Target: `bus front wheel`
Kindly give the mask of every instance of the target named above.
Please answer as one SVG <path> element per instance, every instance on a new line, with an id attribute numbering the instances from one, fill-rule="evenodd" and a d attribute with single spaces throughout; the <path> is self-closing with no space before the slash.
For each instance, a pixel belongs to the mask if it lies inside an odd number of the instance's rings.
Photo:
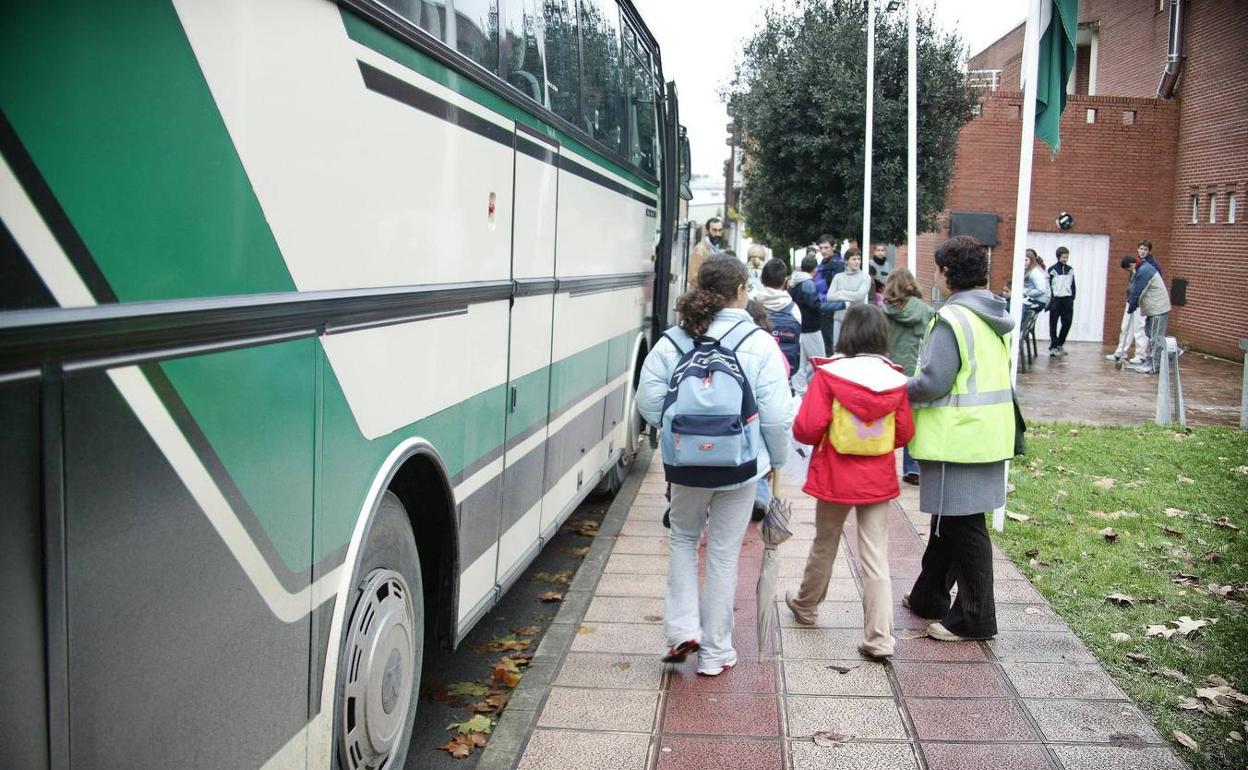
<path id="1" fill-rule="evenodd" d="M 386 491 L 369 530 L 358 569 L 339 659 L 335 723 L 339 764 L 343 770 L 399 770 L 403 766 L 414 723 L 424 643 L 424 607 L 419 557 L 406 511 L 396 496 Z"/>

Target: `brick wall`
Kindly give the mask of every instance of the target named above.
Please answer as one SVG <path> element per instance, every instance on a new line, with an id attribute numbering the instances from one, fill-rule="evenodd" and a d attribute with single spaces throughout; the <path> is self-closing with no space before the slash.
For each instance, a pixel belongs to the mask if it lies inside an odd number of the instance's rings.
<path id="1" fill-rule="evenodd" d="M 1248 273 L 1243 267 L 1248 251 L 1248 32 L 1242 0 L 1189 0 L 1185 6 L 1185 65 L 1174 100 L 1153 100 L 1166 58 L 1169 9 L 1159 12 L 1157 0 L 1083 0 L 1079 22 L 1093 24 L 1098 36 L 1097 97 L 1073 97 L 1062 122 L 1063 151 L 1051 162 L 1046 145 L 1037 144 L 1032 197 L 1032 230 L 1052 230 L 1057 209 L 1076 214 L 1076 231 L 1111 234 L 1111 257 L 1130 253 L 1141 236 L 1151 238 L 1168 279 L 1188 279 L 1188 305 L 1174 309 L 1170 329 L 1185 345 L 1239 359 L 1238 340 L 1248 336 Z M 999 92 L 985 103 L 983 115 L 964 128 L 948 204 L 950 209 L 996 211 L 1002 214 L 1000 256 L 1012 238 L 1019 124 L 1017 116 L 1018 95 Z M 969 68 L 1001 68 L 1004 87 L 1016 87 L 1024 31 L 1019 27 L 970 60 Z M 1122 272 L 1111 267 L 1109 296 L 1121 296 Z M 1237 195 L 1238 223 L 1226 223 L 1230 193 Z M 998 258 L 994 271 L 994 289 L 1008 270 Z M 1217 223 L 1209 224 L 1209 194 L 1217 201 Z M 1123 125 L 1122 110 L 1136 111 L 1136 126 Z M 1191 224 L 1191 195 L 1198 196 L 1198 223 Z M 1087 108 L 1098 108 L 1097 123 L 1086 124 Z M 1117 311 L 1106 310 L 1107 339 Z"/>
<path id="2" fill-rule="evenodd" d="M 1037 141 L 1035 148 L 1029 231 L 1059 232 L 1054 220 L 1062 210 L 1075 216 L 1074 233 L 1110 235 L 1104 340 L 1116 340 L 1126 277 L 1117 264 L 1121 256 L 1134 253 L 1138 240 L 1148 237 L 1159 254 L 1169 254 L 1178 109 L 1174 103 L 1158 100 L 1073 96 L 1061 121 L 1062 151 L 1052 158 L 1048 146 Z M 981 115 L 962 129 L 947 201 L 948 210 L 993 212 L 999 215 L 998 245 L 994 248 L 990 287 L 997 292 L 1011 280 L 1019 147 L 1021 93 L 999 93 L 983 102 Z M 919 238 L 919 281 L 926 295 L 935 280 L 931 249 L 942 237 L 933 233 Z M 1133 123 L 1125 126 L 1122 113 L 1134 111 Z M 1087 109 L 1097 110 L 1095 123 L 1087 123 Z M 938 229 L 947 234 L 947 225 Z"/>
<path id="3" fill-rule="evenodd" d="M 1196 0 L 1187 5 L 1186 61 L 1177 92 L 1180 131 L 1174 192 L 1171 250 L 1160 252 L 1167 279 L 1188 278 L 1187 306 L 1175 308 L 1171 318 L 1172 334 L 1200 349 L 1240 359 L 1239 340 L 1248 337 L 1248 209 L 1248 19 L 1243 2 Z M 1239 212 L 1236 224 L 1227 224 L 1227 198 L 1230 191 L 1237 194 Z M 1198 224 L 1190 224 L 1190 194 L 1199 195 Z M 1215 195 L 1217 224 L 1209 224 L 1208 195 Z"/>

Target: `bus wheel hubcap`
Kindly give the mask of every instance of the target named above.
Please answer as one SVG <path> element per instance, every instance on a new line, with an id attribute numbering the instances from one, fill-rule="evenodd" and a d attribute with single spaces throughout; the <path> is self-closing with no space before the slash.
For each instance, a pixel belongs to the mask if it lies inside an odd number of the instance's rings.
<path id="1" fill-rule="evenodd" d="M 392 752 L 404 729 L 411 706 L 415 652 L 413 612 L 407 584 L 400 573 L 382 569 L 369 575 L 351 618 L 340 670 L 342 685 L 339 707 L 340 733 L 343 737 L 340 748 L 346 768 L 381 768 Z"/>

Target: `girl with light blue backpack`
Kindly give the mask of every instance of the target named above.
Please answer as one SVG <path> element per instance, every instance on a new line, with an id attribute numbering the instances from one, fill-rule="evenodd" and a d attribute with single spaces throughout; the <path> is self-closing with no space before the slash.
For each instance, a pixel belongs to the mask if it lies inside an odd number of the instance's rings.
<path id="1" fill-rule="evenodd" d="M 746 311 L 749 275 L 737 258 L 716 256 L 704 261 L 697 274 L 697 287 L 678 299 L 679 325 L 666 331 L 647 356 L 638 387 L 637 408 L 648 423 L 661 427 L 664 468 L 671 487 L 671 537 L 664 629 L 669 650 L 663 661 L 678 662 L 697 651 L 697 673 L 714 677 L 736 664 L 737 655 L 732 642 L 733 608 L 740 548 L 750 521 L 757 480 L 784 461 L 794 410 L 782 354 L 771 335 L 758 329 Z M 702 597 L 698 593 L 698 546 L 704 527 L 708 529 L 706 576 Z"/>

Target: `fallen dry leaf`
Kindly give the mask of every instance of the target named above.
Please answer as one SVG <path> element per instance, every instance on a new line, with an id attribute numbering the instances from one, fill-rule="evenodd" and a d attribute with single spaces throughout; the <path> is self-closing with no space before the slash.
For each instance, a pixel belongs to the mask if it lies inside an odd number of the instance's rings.
<path id="1" fill-rule="evenodd" d="M 540 626 L 526 626 L 513 629 L 516 635 L 521 636 L 533 636 L 538 634 L 542 630 Z"/>
<path id="2" fill-rule="evenodd" d="M 1177 481 L 1188 484 L 1194 484 L 1195 482 L 1192 478 L 1179 474 L 1177 477 Z"/>
<path id="3" fill-rule="evenodd" d="M 1231 522 L 1228 517 L 1222 516 L 1212 522 L 1217 527 L 1233 531 L 1239 531 L 1240 527 Z"/>
<path id="4" fill-rule="evenodd" d="M 573 571 L 564 569 L 554 573 L 538 572 L 533 575 L 533 580 L 561 584 L 568 584 L 571 580 L 573 576 Z"/>
<path id="5" fill-rule="evenodd" d="M 492 678 L 510 688 L 515 688 L 519 683 L 522 677 L 518 664 L 510 658 L 505 658 L 495 663 L 492 669 Z"/>
<path id="6" fill-rule="evenodd" d="M 537 595 L 536 597 L 539 601 L 548 603 L 557 602 L 561 602 L 564 595 L 556 592 L 545 592 Z"/>
<path id="7" fill-rule="evenodd" d="M 840 746 L 847 740 L 854 736 L 845 735 L 829 731 L 818 731 L 813 734 L 812 739 L 816 745 L 826 748 L 835 748 Z"/>
<path id="8" fill-rule="evenodd" d="M 1196 633 L 1209 624 L 1208 620 L 1201 619 L 1195 620 L 1187 616 L 1182 616 L 1176 621 L 1169 621 L 1176 626 L 1176 630 L 1181 634 L 1185 636 L 1190 636 Z"/>
<path id="9" fill-rule="evenodd" d="M 1029 558 L 1036 558 L 1039 554 L 1039 549 L 1035 548 L 1031 548 L 1025 552 L 1025 556 Z"/>
<path id="10" fill-rule="evenodd" d="M 528 648 L 533 640 L 529 639 L 521 639 L 512 634 L 505 637 L 496 638 L 487 643 L 482 649 L 487 652 L 497 652 L 522 651 Z"/>
<path id="11" fill-rule="evenodd" d="M 584 558 L 588 553 L 591 547 L 587 546 L 582 547 L 565 549 L 564 552 L 568 555 L 579 558 Z"/>
<path id="12" fill-rule="evenodd" d="M 1174 730 L 1173 735 L 1179 743 L 1193 751 L 1199 751 L 1199 745 L 1192 738 L 1182 731 Z"/>
<path id="13" fill-rule="evenodd" d="M 577 626 L 576 633 L 579 635 L 584 635 L 591 634 L 596 632 L 596 626 L 590 625 L 582 624 Z"/>
<path id="14" fill-rule="evenodd" d="M 842 666 L 833 664 L 825 666 L 826 669 L 834 671 L 839 674 L 845 674 L 859 667 L 858 665 Z"/>
<path id="15" fill-rule="evenodd" d="M 1093 485 L 1101 489 L 1106 490 L 1113 488 L 1116 482 L 1112 477 L 1098 477 L 1093 483 Z"/>
<path id="16" fill-rule="evenodd" d="M 1171 638 L 1177 631 L 1166 626 L 1162 625 L 1148 625 L 1145 630 L 1145 636 L 1148 637 L 1161 636 L 1167 639 Z"/>
<path id="17" fill-rule="evenodd" d="M 1029 566 L 1037 570 L 1043 570 L 1048 568 L 1048 563 L 1032 558 L 1029 562 Z"/>
<path id="18" fill-rule="evenodd" d="M 657 622 L 663 620 L 663 615 L 657 615 L 649 614 L 643 616 L 643 620 L 650 622 Z"/>
<path id="19" fill-rule="evenodd" d="M 1105 512 L 1097 510 L 1087 511 L 1093 517 L 1108 520 L 1116 520 L 1120 518 L 1134 518 L 1140 516 L 1137 512 L 1126 510 L 1121 510 L 1110 512 Z"/>
<path id="20" fill-rule="evenodd" d="M 1024 609 L 1025 614 L 1032 615 L 1043 615 L 1044 611 L 1041 607 L 1029 606 Z"/>
<path id="21" fill-rule="evenodd" d="M 1182 710 L 1205 711 L 1205 706 L 1201 701 L 1195 698 L 1185 696 L 1180 698 L 1175 707 Z"/>
<path id="22" fill-rule="evenodd" d="M 464 681 L 450 684 L 441 689 L 446 695 L 460 697 L 479 697 L 485 694 L 489 690 L 485 685 L 475 682 Z M 434 700 L 438 700 L 436 694 Z"/>
<path id="23" fill-rule="evenodd" d="M 487 739 L 484 732 L 459 733 L 445 745 L 438 748 L 448 751 L 455 758 L 460 759 L 468 757 L 475 748 L 481 748 L 486 745 Z"/>
<path id="24" fill-rule="evenodd" d="M 1021 514 L 1006 510 L 1006 516 L 1012 520 L 1016 521 L 1023 522 L 1029 521 L 1031 517 L 1024 514 Z"/>
<path id="25" fill-rule="evenodd" d="M 1107 527 L 1097 532 L 1100 535 L 1109 543 L 1114 543 L 1118 538 L 1118 534 L 1111 528 Z"/>
<path id="26" fill-rule="evenodd" d="M 594 521 L 588 520 L 578 519 L 569 522 L 565 527 L 566 531 L 588 537 L 596 537 L 599 527 L 599 523 Z"/>
<path id="27" fill-rule="evenodd" d="M 1172 668 L 1162 667 L 1151 673 L 1154 673 L 1166 677 L 1185 684 L 1191 684 L 1191 681 L 1189 677 L 1183 673 Z"/>
<path id="28" fill-rule="evenodd" d="M 1200 577 L 1189 573 L 1178 572 L 1173 576 L 1171 582 L 1173 583 L 1180 584 L 1199 585 L 1200 583 Z"/>
<path id="29" fill-rule="evenodd" d="M 1181 509 L 1173 508 L 1166 508 L 1164 512 L 1167 517 L 1172 518 L 1185 518 L 1189 516 L 1189 512 Z"/>
<path id="30" fill-rule="evenodd" d="M 1157 525 L 1159 529 L 1161 529 L 1163 533 L 1171 537 L 1179 538 L 1183 538 L 1185 534 L 1184 532 L 1165 525 Z"/>
<path id="31" fill-rule="evenodd" d="M 1200 558 L 1202 562 L 1211 563 L 1216 563 L 1222 560 L 1221 555 L 1215 551 L 1207 551 L 1202 554 Z"/>
<path id="32" fill-rule="evenodd" d="M 1150 660 L 1149 656 L 1143 654 L 1137 653 L 1127 653 L 1127 657 L 1132 660 L 1138 663 L 1143 664 L 1147 664 Z"/>
<path id="33" fill-rule="evenodd" d="M 611 667 L 616 669 L 622 672 L 629 670 L 632 666 L 632 662 L 626 660 L 622 660 L 612 664 L 611 663 Z"/>
<path id="34" fill-rule="evenodd" d="M 477 732 L 489 734 L 492 730 L 493 724 L 491 719 L 487 716 L 479 714 L 463 722 L 448 724 L 446 730 L 455 730 L 462 734 Z"/>
<path id="35" fill-rule="evenodd" d="M 1227 740 L 1230 742 L 1244 742 L 1244 738 L 1242 734 L 1237 731 L 1232 731 L 1228 733 Z"/>
<path id="36" fill-rule="evenodd" d="M 1130 641 L 1131 639 L 1130 635 L 1122 632 L 1116 632 L 1110 634 L 1110 638 L 1115 642 L 1124 643 Z"/>
<path id="37" fill-rule="evenodd" d="M 1107 601 L 1122 606 L 1131 606 L 1135 600 L 1131 597 L 1121 593 L 1113 593 L 1105 597 Z"/>

